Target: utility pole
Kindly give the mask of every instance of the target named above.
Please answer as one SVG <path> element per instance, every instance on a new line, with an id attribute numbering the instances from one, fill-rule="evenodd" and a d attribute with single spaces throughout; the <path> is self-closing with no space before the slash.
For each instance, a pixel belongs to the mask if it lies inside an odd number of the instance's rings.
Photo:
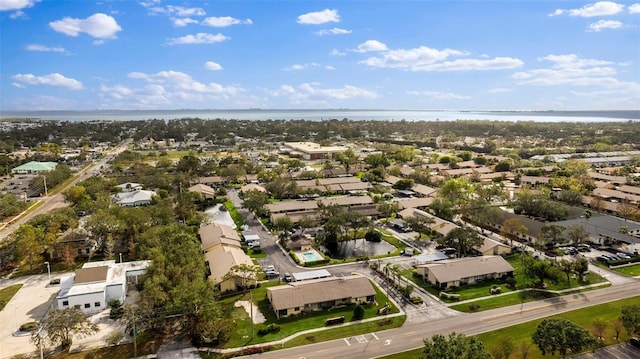
<path id="1" fill-rule="evenodd" d="M 133 339 L 134 353 L 134 357 L 137 358 L 137 349 L 136 336 L 137 332 L 136 321 L 136 313 L 134 308 L 133 315 L 133 327 L 134 325 L 133 332 Z"/>
<path id="2" fill-rule="evenodd" d="M 46 179 L 46 175 L 43 175 L 44 184 L 45 196 L 46 197 L 48 197 L 48 193 Z"/>
<path id="3" fill-rule="evenodd" d="M 43 263 L 47 266 L 47 267 L 49 283 L 50 285 L 51 280 L 50 263 L 47 261 Z"/>
<path id="4" fill-rule="evenodd" d="M 250 307 L 251 325 L 251 338 L 252 342 L 254 338 L 254 329 L 253 310 L 253 302 L 252 289 L 250 289 Z"/>

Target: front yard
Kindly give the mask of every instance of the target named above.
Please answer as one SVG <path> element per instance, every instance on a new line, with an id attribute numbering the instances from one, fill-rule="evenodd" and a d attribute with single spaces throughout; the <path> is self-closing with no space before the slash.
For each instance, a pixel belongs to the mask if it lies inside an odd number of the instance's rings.
<path id="1" fill-rule="evenodd" d="M 529 277 L 524 274 L 522 263 L 522 254 L 516 254 L 505 259 L 514 267 L 514 272 L 515 286 L 508 286 L 506 280 L 496 280 L 484 281 L 479 283 L 457 287 L 446 291 L 448 293 L 459 295 L 459 299 L 454 299 L 442 297 L 441 300 L 446 303 L 454 303 L 461 301 L 476 299 L 487 297 L 481 305 L 480 310 L 484 310 L 504 306 L 521 303 L 523 301 L 531 301 L 541 299 L 541 294 L 530 293 L 525 295 L 521 298 L 520 295 L 506 295 L 495 297 L 491 295 L 491 289 L 495 287 L 500 288 L 500 293 L 507 293 L 522 289 L 532 289 L 532 283 L 538 279 Z M 578 278 L 570 277 L 568 283 L 564 274 L 563 272 L 555 281 L 549 280 L 544 281 L 546 285 L 545 289 L 553 291 L 566 290 L 587 285 L 607 282 L 604 278 L 592 273 L 588 273 L 585 277 L 586 281 L 582 281 Z M 406 270 L 401 272 L 404 277 L 415 283 L 435 296 L 439 296 L 440 290 L 424 282 L 422 278 L 418 276 L 414 276 L 414 270 Z M 469 305 L 453 306 L 454 309 L 464 311 Z"/>
<path id="2" fill-rule="evenodd" d="M 253 301 L 265 318 L 267 322 L 253 325 L 254 335 L 251 341 L 252 330 L 251 319 L 243 308 L 234 307 L 234 303 L 239 300 L 250 301 L 251 297 L 249 292 L 222 299 L 225 309 L 225 315 L 233 319 L 234 329 L 232 336 L 222 347 L 229 348 L 238 347 L 253 344 L 264 343 L 284 338 L 298 332 L 310 329 L 325 328 L 325 319 L 345 316 L 345 323 L 353 322 L 354 306 L 353 305 L 322 311 L 314 312 L 292 317 L 277 319 L 266 297 L 266 288 L 279 285 L 279 282 L 262 283 L 261 287 L 253 290 Z M 376 304 L 365 306 L 365 314 L 363 319 L 379 317 L 378 311 L 386 302 L 386 296 L 374 285 L 376 292 Z M 275 333 L 270 333 L 262 336 L 258 336 L 258 330 L 270 324 L 276 324 L 280 326 L 280 330 Z M 388 313 L 398 313 L 399 309 L 391 303 L 391 307 Z M 397 321 L 391 321 L 382 328 L 376 330 L 388 329 Z M 313 337 L 317 340 L 327 334 L 315 333 Z M 350 331 L 346 328 L 341 328 L 342 331 Z"/>

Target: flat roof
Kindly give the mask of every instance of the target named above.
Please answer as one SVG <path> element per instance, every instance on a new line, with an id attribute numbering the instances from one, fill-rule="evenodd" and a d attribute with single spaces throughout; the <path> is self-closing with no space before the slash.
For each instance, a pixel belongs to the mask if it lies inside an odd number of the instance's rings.
<path id="1" fill-rule="evenodd" d="M 330 277 L 331 273 L 324 269 L 319 269 L 321 270 L 316 270 L 303 272 L 291 273 L 291 275 L 294 281 L 299 281 L 315 279 L 322 278 Z"/>

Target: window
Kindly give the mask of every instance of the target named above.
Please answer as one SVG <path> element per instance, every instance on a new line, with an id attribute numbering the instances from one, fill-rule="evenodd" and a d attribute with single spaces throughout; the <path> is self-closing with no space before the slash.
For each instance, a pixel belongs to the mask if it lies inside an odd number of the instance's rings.
<path id="1" fill-rule="evenodd" d="M 90 308 L 90 304 L 89 303 L 85 303 L 84 306 L 84 308 Z"/>
<path id="2" fill-rule="evenodd" d="M 95 302 L 94 305 L 96 307 L 100 307 L 100 302 Z"/>
<path id="3" fill-rule="evenodd" d="M 301 309 L 299 307 L 295 307 L 294 310 L 294 311 L 298 311 Z"/>
<path id="4" fill-rule="evenodd" d="M 64 306 L 68 306 L 69 304 L 69 302 L 67 301 L 63 301 L 62 304 Z"/>

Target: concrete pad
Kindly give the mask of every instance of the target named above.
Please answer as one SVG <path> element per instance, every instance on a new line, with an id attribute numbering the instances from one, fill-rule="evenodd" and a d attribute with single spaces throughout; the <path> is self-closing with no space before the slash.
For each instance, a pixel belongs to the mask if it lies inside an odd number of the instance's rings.
<path id="1" fill-rule="evenodd" d="M 40 321 L 46 313 L 53 303 L 59 289 L 58 285 L 48 286 L 49 278 L 47 274 L 43 274 L 9 279 L 4 279 L 0 280 L 0 288 L 4 288 L 12 285 L 20 283 L 24 285 L 9 302 L 0 313 L 0 354 L 0 358 L 7 358 L 18 354 L 34 352 L 37 348 L 30 341 L 30 335 L 20 336 L 14 336 L 13 333 L 23 324 L 27 322 Z M 54 279 L 63 275 L 63 274 L 52 276 Z"/>

